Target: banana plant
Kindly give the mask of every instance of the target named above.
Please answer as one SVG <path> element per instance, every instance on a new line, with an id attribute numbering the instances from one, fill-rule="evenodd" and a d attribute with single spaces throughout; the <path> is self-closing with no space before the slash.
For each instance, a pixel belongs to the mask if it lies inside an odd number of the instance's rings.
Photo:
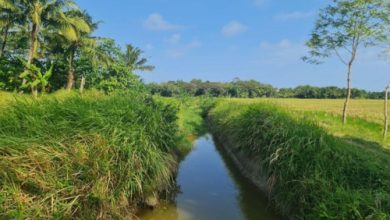
<path id="1" fill-rule="evenodd" d="M 27 62 L 23 61 L 22 61 L 24 64 L 26 68 L 19 76 L 20 78 L 25 79 L 26 83 L 22 85 L 22 88 L 25 89 L 27 88 L 31 90 L 32 94 L 37 97 L 38 91 L 37 89 L 40 85 L 41 89 L 41 91 L 43 94 L 46 90 L 47 85 L 49 84 L 49 80 L 52 75 L 54 65 L 52 64 L 50 68 L 44 73 L 42 73 L 41 69 L 36 66 L 33 64 L 28 64 Z"/>

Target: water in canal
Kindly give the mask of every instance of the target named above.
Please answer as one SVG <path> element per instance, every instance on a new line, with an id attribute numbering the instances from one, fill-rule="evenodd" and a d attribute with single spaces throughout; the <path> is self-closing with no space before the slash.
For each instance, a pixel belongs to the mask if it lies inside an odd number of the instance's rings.
<path id="1" fill-rule="evenodd" d="M 269 205 L 265 196 L 250 182 L 244 177 L 234 165 L 231 160 L 221 148 L 215 146 L 215 143 L 211 135 L 207 134 L 197 140 L 194 144 L 194 149 L 185 159 L 180 165 L 177 181 L 180 191 L 175 200 L 172 204 L 164 204 L 159 208 L 152 211 L 147 211 L 140 215 L 141 220 L 264 220 L 277 220 L 281 219 L 275 213 Z"/>

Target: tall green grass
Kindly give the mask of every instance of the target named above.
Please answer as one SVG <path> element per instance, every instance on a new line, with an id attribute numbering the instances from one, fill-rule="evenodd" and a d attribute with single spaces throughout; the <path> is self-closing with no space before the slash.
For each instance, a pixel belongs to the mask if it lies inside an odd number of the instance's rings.
<path id="1" fill-rule="evenodd" d="M 195 98 L 186 96 L 182 97 L 174 98 L 168 98 L 157 96 L 155 96 L 154 99 L 159 102 L 169 105 L 174 106 L 179 109 L 178 114 L 178 119 L 177 124 L 179 128 L 181 137 L 181 143 L 179 147 L 181 147 L 181 153 L 187 154 L 191 150 L 192 142 L 198 137 L 202 135 L 207 131 L 207 127 L 204 122 L 204 118 L 214 102 L 214 98 L 205 97 L 201 97 Z"/>
<path id="2" fill-rule="evenodd" d="M 385 151 L 349 144 L 344 140 L 330 135 L 314 121 L 309 114 L 289 112 L 266 102 L 254 104 L 245 104 L 233 101 L 220 101 L 209 113 L 210 126 L 213 133 L 234 152 L 244 152 L 248 158 L 262 168 L 262 175 L 267 178 L 270 197 L 278 210 L 284 215 L 292 219 L 390 219 L 390 155 Z"/>
<path id="3" fill-rule="evenodd" d="M 9 104 L 0 114 L 0 219 L 118 219 L 132 217 L 135 208 L 149 196 L 169 188 L 172 183 L 171 175 L 176 165 L 173 155 L 178 140 L 177 109 L 158 102 L 147 96 L 134 94 L 105 96 L 99 93 L 82 95 L 55 95 L 34 100 L 23 98 Z"/>

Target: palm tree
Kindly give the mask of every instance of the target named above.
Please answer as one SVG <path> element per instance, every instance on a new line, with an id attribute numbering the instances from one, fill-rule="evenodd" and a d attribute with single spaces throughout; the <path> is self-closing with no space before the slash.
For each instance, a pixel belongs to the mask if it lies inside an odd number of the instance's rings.
<path id="1" fill-rule="evenodd" d="M 68 19 L 64 12 L 72 10 L 78 10 L 77 6 L 73 0 L 21 0 L 24 7 L 24 12 L 27 16 L 27 20 L 29 24 L 30 28 L 30 46 L 27 61 L 27 65 L 30 65 L 37 56 L 37 51 L 39 48 L 39 40 L 40 34 L 44 28 L 54 28 L 52 31 L 59 33 L 62 31 L 67 33 L 67 37 L 71 36 L 72 31 L 69 31 L 71 25 L 72 19 Z M 26 81 L 24 79 L 22 85 L 24 85 Z M 60 26 L 55 25 L 60 23 Z"/>
<path id="2" fill-rule="evenodd" d="M 92 22 L 92 18 L 85 12 L 82 12 L 78 10 L 74 10 L 64 13 L 60 13 L 60 16 L 57 22 L 59 29 L 60 27 L 59 34 L 65 39 L 66 43 L 65 54 L 68 62 L 68 66 L 67 83 L 66 88 L 69 92 L 73 88 L 75 75 L 74 72 L 74 60 L 76 53 L 80 48 L 85 47 L 93 47 L 94 43 L 93 39 L 88 35 L 98 26 Z"/>
<path id="3" fill-rule="evenodd" d="M 31 64 L 36 56 L 37 50 L 39 46 L 39 41 L 38 39 L 41 32 L 42 28 L 49 26 L 56 20 L 58 21 L 59 18 L 62 18 L 61 14 L 68 9 L 77 8 L 76 4 L 71 0 L 22 0 L 25 7 L 25 14 L 27 14 L 27 18 L 31 28 L 30 33 L 30 47 L 28 55 L 27 63 Z"/>
<path id="4" fill-rule="evenodd" d="M 3 57 L 7 43 L 8 43 L 8 39 L 11 29 L 18 25 L 22 25 L 25 21 L 25 17 L 26 17 L 22 12 L 20 2 L 19 0 L 0 0 L 0 27 L 2 35 L 2 41 L 0 47 L 0 58 Z"/>
<path id="5" fill-rule="evenodd" d="M 141 71 L 152 71 L 156 68 L 155 67 L 151 65 L 147 65 L 148 60 L 145 58 L 141 58 L 141 56 L 143 52 L 141 49 L 131 46 L 133 45 L 128 44 L 127 46 L 126 44 L 126 51 L 124 59 L 125 61 L 126 66 L 132 71 L 140 70 Z"/>

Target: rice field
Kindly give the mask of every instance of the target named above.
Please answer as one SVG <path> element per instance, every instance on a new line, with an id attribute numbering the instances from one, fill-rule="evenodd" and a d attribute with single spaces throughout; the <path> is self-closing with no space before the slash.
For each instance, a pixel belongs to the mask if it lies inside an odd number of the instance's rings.
<path id="1" fill-rule="evenodd" d="M 241 102 L 248 103 L 255 103 L 261 101 L 267 101 L 275 103 L 280 105 L 288 109 L 302 111 L 319 111 L 341 116 L 344 102 L 344 99 L 236 99 Z M 370 100 L 352 99 L 350 103 L 349 111 L 349 115 L 352 117 L 362 118 L 368 121 L 379 123 L 383 123 L 383 118 L 384 100 Z"/>
<path id="2" fill-rule="evenodd" d="M 349 110 L 349 117 L 347 125 L 342 124 L 341 118 L 344 100 L 338 99 L 230 99 L 234 102 L 247 104 L 262 103 L 271 103 L 280 106 L 281 108 L 294 114 L 304 114 L 315 121 L 329 132 L 336 136 L 345 138 L 348 142 L 369 146 L 379 145 L 385 148 L 390 148 L 389 137 L 385 143 L 382 136 L 383 128 L 384 100 L 351 100 Z"/>

